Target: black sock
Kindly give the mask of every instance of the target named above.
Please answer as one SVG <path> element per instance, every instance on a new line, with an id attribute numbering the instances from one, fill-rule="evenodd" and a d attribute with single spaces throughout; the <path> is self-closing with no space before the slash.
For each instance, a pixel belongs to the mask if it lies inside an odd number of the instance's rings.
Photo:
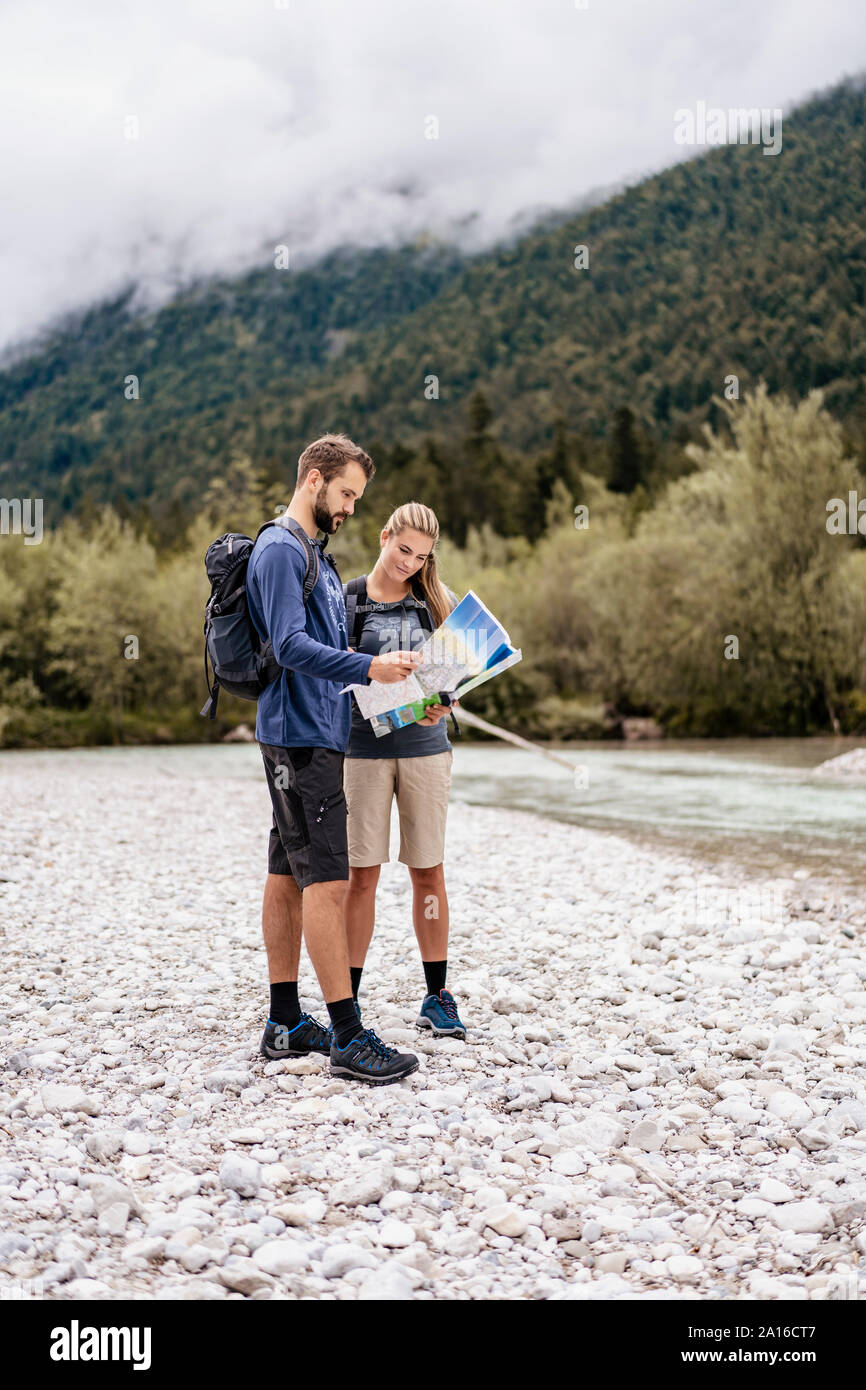
<path id="1" fill-rule="evenodd" d="M 358 995 L 361 978 L 363 971 L 363 967 L 350 967 L 350 972 L 353 995 L 356 1000 Z"/>
<path id="2" fill-rule="evenodd" d="M 358 1035 L 361 1030 L 356 1011 L 354 995 L 349 998 L 333 1002 L 328 1002 L 327 1006 L 334 1031 L 336 1046 L 343 1049 L 352 1038 Z"/>
<path id="3" fill-rule="evenodd" d="M 269 1016 L 272 1021 L 292 1028 L 299 1022 L 301 1013 L 298 994 L 297 981 L 293 982 L 270 983 L 270 1009 Z"/>
<path id="4" fill-rule="evenodd" d="M 433 962 L 427 961 L 422 961 L 426 980 L 427 993 L 433 995 L 438 995 L 445 985 L 447 970 L 447 960 Z"/>

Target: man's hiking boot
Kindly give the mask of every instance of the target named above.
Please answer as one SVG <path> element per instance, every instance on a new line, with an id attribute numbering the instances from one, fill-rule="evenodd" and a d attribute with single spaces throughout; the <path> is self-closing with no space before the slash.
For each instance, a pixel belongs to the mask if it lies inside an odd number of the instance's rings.
<path id="1" fill-rule="evenodd" d="M 419 1016 L 416 1021 L 416 1026 L 421 1029 L 430 1029 L 435 1036 L 448 1036 L 462 1039 L 466 1038 L 466 1029 L 459 1017 L 455 1000 L 448 990 L 442 989 L 438 995 L 432 994 L 424 998 Z"/>
<path id="2" fill-rule="evenodd" d="M 329 1055 L 331 1044 L 330 1032 L 309 1015 L 302 1012 L 299 1023 L 291 1028 L 268 1019 L 259 1050 L 263 1056 L 271 1060 L 280 1060 L 290 1057 L 304 1056 L 312 1054 Z"/>
<path id="3" fill-rule="evenodd" d="M 371 1029 L 362 1031 L 343 1048 L 332 1045 L 330 1052 L 330 1070 L 332 1076 L 361 1081 L 371 1084 L 387 1084 L 398 1081 L 414 1072 L 419 1066 L 418 1058 L 413 1054 L 402 1054 L 383 1043 Z"/>
<path id="4" fill-rule="evenodd" d="M 333 1045 L 335 1037 L 333 1026 L 330 1024 L 327 1030 L 329 1041 L 329 1046 Z M 360 1007 L 357 998 L 355 998 L 354 1003 L 359 1025 L 362 1023 Z"/>

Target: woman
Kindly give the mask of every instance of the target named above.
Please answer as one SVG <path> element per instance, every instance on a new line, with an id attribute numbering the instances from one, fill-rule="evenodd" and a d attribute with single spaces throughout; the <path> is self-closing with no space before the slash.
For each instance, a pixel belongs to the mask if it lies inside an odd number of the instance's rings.
<path id="1" fill-rule="evenodd" d="M 353 701 L 351 736 L 343 770 L 348 813 L 350 878 L 344 903 L 353 991 L 356 1001 L 364 963 L 374 927 L 376 891 L 381 863 L 388 862 L 392 801 L 396 796 L 401 836 L 399 859 L 408 866 L 413 888 L 413 922 L 424 968 L 426 991 L 416 1025 L 438 1035 L 465 1038 L 465 1029 L 446 983 L 449 919 L 443 867 L 445 831 L 453 756 L 444 720 L 450 710 L 442 704 L 433 705 L 422 720 L 378 738 Z M 361 652 L 379 655 L 394 649 L 415 649 L 441 624 L 458 600 L 439 580 L 435 550 L 439 529 L 435 513 L 418 502 L 408 502 L 393 512 L 380 535 L 380 555 L 370 574 L 345 586 L 350 624 L 349 645 Z"/>

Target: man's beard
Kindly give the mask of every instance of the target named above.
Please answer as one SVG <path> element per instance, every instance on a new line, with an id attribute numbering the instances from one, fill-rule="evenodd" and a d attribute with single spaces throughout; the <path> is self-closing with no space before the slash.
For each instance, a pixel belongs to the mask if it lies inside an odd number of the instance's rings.
<path id="1" fill-rule="evenodd" d="M 316 496 L 313 508 L 313 518 L 318 529 L 328 535 L 334 534 L 343 519 L 343 514 L 334 514 L 329 509 L 325 497 L 327 486 L 324 482 Z"/>

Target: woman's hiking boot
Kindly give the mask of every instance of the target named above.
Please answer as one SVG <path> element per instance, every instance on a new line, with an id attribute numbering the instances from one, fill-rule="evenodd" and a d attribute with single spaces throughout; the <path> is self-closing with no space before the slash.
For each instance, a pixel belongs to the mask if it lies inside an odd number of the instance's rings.
<path id="1" fill-rule="evenodd" d="M 416 1021 L 416 1027 L 431 1030 L 435 1036 L 448 1036 L 465 1039 L 466 1029 L 459 1017 L 455 1001 L 450 992 L 443 988 L 438 995 L 432 994 L 424 998 L 419 1016 Z"/>

